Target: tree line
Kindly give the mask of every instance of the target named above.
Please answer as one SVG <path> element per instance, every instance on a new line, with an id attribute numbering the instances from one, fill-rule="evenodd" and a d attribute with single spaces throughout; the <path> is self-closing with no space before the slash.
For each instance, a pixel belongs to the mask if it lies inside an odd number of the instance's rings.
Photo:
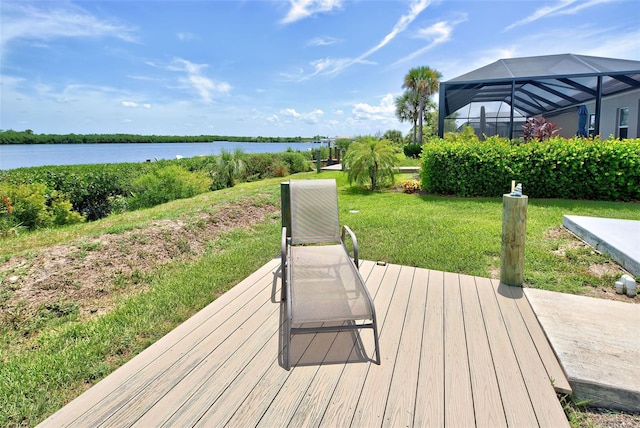
<path id="1" fill-rule="evenodd" d="M 313 138 L 300 136 L 292 137 L 262 137 L 205 135 L 191 136 L 138 135 L 133 134 L 37 134 L 28 129 L 24 131 L 5 130 L 0 132 L 0 144 L 79 144 L 102 143 L 146 143 L 207 142 L 221 141 L 238 142 L 309 142 Z"/>

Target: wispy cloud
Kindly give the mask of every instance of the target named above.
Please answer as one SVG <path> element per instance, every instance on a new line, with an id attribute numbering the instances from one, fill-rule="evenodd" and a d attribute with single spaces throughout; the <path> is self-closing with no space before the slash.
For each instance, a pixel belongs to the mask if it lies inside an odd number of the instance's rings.
<path id="1" fill-rule="evenodd" d="M 196 35 L 192 33 L 188 32 L 178 32 L 176 35 L 179 40 L 182 41 L 187 41 L 192 40 L 196 38 Z"/>
<path id="2" fill-rule="evenodd" d="M 411 60 L 434 48 L 435 47 L 450 40 L 455 27 L 460 24 L 467 21 L 467 15 L 463 14 L 462 16 L 452 20 L 445 20 L 437 22 L 431 26 L 419 29 L 415 36 L 416 38 L 423 39 L 428 41 L 427 45 L 400 59 L 391 65 L 393 66 Z"/>
<path id="3" fill-rule="evenodd" d="M 335 44 L 339 42 L 339 40 L 335 38 L 326 36 L 327 37 L 316 37 L 310 40 L 307 44 L 309 46 L 326 46 Z"/>
<path id="4" fill-rule="evenodd" d="M 409 12 L 401 17 L 394 26 L 391 32 L 385 36 L 381 42 L 357 58 L 358 61 L 366 58 L 381 49 L 394 39 L 401 33 L 405 31 L 410 24 L 419 16 L 421 12 L 427 8 L 431 2 L 430 0 L 419 0 L 417 1 L 413 1 L 410 7 Z"/>
<path id="5" fill-rule="evenodd" d="M 337 75 L 349 67 L 355 64 L 376 64 L 366 59 L 386 46 L 400 34 L 405 31 L 408 27 L 430 4 L 432 0 L 414 0 L 411 4 L 408 12 L 400 17 L 390 32 L 377 44 L 362 54 L 355 58 L 327 58 L 314 61 L 310 63 L 314 68 L 313 72 L 300 78 L 299 80 L 305 80 L 320 75 Z"/>
<path id="6" fill-rule="evenodd" d="M 590 0 L 586 1 L 570 0 L 562 0 L 557 3 L 552 5 L 539 8 L 530 15 L 505 27 L 505 32 L 517 27 L 531 23 L 544 18 L 559 15 L 563 15 L 574 14 L 584 9 L 605 3 L 609 3 L 614 0 Z"/>
<path id="7" fill-rule="evenodd" d="M 49 41 L 56 38 L 85 37 L 113 37 L 129 42 L 136 42 L 135 33 L 137 29 L 97 17 L 77 6 L 66 3 L 60 4 L 53 2 L 46 3 L 47 7 L 39 7 L 12 2 L 5 2 L 1 8 L 2 32 L 0 40 L 0 47 L 3 51 L 15 40 Z"/>
<path id="8" fill-rule="evenodd" d="M 289 0 L 290 8 L 287 14 L 280 22 L 283 24 L 289 24 L 312 16 L 319 13 L 328 13 L 335 9 L 338 9 L 342 7 L 342 0 Z"/>
<path id="9" fill-rule="evenodd" d="M 179 81 L 183 87 L 195 91 L 203 101 L 209 103 L 213 101 L 214 94 L 227 94 L 231 89 L 231 85 L 226 82 L 217 82 L 205 75 L 204 70 L 209 66 L 206 64 L 196 64 L 181 58 L 174 58 L 171 64 L 165 68 L 169 70 L 184 73 L 186 76 L 179 78 Z M 149 65 L 155 65 L 151 63 Z"/>
<path id="10" fill-rule="evenodd" d="M 131 108 L 135 108 L 142 107 L 147 109 L 151 108 L 151 104 L 149 103 L 142 103 L 142 104 L 132 101 L 128 101 L 124 100 L 120 102 L 123 107 Z"/>

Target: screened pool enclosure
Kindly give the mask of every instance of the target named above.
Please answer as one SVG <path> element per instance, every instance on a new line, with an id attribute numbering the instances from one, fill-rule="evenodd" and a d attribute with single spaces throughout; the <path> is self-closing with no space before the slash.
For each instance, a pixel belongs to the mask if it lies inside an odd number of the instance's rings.
<path id="1" fill-rule="evenodd" d="M 596 102 L 590 125 L 594 135 L 600 134 L 600 120 L 602 116 L 602 101 L 605 97 L 640 89 L 640 61 L 606 58 L 569 54 L 503 59 L 440 84 L 439 95 L 439 135 L 443 137 L 445 120 L 454 120 L 457 126 L 472 125 L 478 135 L 499 135 L 511 138 L 519 137 L 526 118 L 541 115 L 547 117 L 561 114 L 570 111 L 577 112 L 581 105 Z"/>

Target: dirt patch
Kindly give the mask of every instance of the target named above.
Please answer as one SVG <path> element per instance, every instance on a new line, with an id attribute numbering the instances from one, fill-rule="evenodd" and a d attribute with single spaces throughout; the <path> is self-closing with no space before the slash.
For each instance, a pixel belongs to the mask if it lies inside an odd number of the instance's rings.
<path id="1" fill-rule="evenodd" d="M 640 427 L 640 414 L 630 414 L 623 412 L 617 412 L 601 408 L 589 408 L 586 414 L 589 422 L 595 426 L 605 428 L 625 428 Z"/>
<path id="2" fill-rule="evenodd" d="M 551 251 L 555 254 L 563 257 L 567 255 L 567 251 L 574 250 L 593 250 L 590 246 L 573 235 L 566 229 L 562 225 L 546 230 L 543 236 L 547 239 L 559 242 L 558 248 Z"/>
<path id="3" fill-rule="evenodd" d="M 557 248 L 550 251 L 554 254 L 560 257 L 568 257 L 579 258 L 582 262 L 587 264 L 586 269 L 589 275 L 595 278 L 607 278 L 607 283 L 611 285 L 604 287 L 593 287 L 589 288 L 585 287 L 583 294 L 587 296 L 611 300 L 622 301 L 630 303 L 640 303 L 640 297 L 630 298 L 623 294 L 616 294 L 613 278 L 619 278 L 623 275 L 628 273 L 621 266 L 614 262 L 608 260 L 602 261 L 602 257 L 597 257 L 600 260 L 596 262 L 592 261 L 599 252 L 588 244 L 578 238 L 561 225 L 547 230 L 544 234 L 544 238 L 557 243 Z"/>
<path id="4" fill-rule="evenodd" d="M 81 316 L 99 315 L 111 311 L 115 297 L 122 294 L 139 292 L 147 287 L 145 276 L 154 269 L 171 261 L 195 259 L 205 252 L 208 244 L 225 231 L 241 227 L 247 228 L 280 211 L 277 207 L 265 204 L 255 204 L 248 200 L 243 200 L 237 203 L 211 207 L 208 212 L 201 212 L 196 215 L 175 220 L 164 220 L 154 221 L 142 228 L 115 234 L 105 234 L 93 239 L 49 247 L 35 254 L 11 258 L 0 265 L 0 323 L 10 324 L 29 318 L 42 311 L 63 311 L 78 310 Z"/>

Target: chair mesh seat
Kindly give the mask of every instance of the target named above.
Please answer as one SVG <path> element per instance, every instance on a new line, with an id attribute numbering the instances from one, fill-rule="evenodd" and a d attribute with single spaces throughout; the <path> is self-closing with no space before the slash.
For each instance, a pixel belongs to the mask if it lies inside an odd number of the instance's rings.
<path id="1" fill-rule="evenodd" d="M 291 281 L 296 286 L 291 288 L 292 316 L 292 324 L 298 324 L 316 322 L 363 320 L 372 319 L 372 311 L 359 274 L 341 244 L 337 245 L 313 246 L 299 246 L 291 247 Z"/>

